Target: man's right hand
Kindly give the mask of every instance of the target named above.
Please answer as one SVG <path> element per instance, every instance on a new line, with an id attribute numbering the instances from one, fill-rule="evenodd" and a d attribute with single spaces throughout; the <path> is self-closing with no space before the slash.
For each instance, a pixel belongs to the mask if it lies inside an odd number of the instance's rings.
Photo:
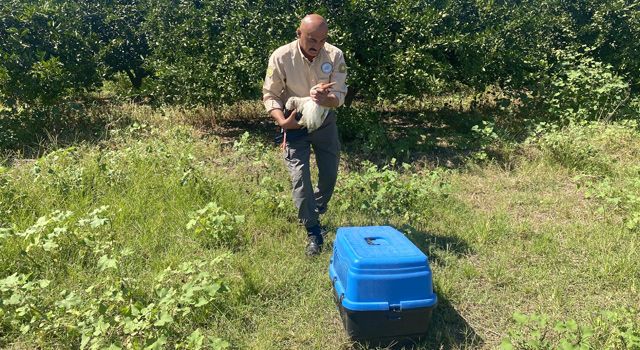
<path id="1" fill-rule="evenodd" d="M 275 119 L 279 126 L 286 130 L 294 129 L 298 129 L 302 127 L 295 118 L 296 114 L 296 110 L 293 110 L 288 118 L 285 118 L 282 110 L 274 109 L 271 113 L 273 118 Z"/>

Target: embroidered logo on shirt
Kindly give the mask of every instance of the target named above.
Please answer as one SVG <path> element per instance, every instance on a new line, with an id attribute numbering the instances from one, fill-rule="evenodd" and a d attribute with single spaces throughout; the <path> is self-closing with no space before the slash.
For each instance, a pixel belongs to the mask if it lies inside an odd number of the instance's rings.
<path id="1" fill-rule="evenodd" d="M 272 77 L 274 71 L 273 67 L 269 66 L 266 73 L 268 78 Z"/>
<path id="2" fill-rule="evenodd" d="M 333 68 L 332 64 L 328 62 L 326 62 L 322 64 L 321 69 L 323 73 L 327 73 L 327 74 L 331 72 Z"/>
<path id="3" fill-rule="evenodd" d="M 345 73 L 347 70 L 346 63 L 345 65 L 344 63 L 339 65 L 339 70 L 338 68 L 339 73 Z"/>

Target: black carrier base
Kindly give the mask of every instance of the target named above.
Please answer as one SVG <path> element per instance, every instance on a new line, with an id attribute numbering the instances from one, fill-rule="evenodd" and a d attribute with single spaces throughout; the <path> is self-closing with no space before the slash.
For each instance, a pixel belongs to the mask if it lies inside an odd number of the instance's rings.
<path id="1" fill-rule="evenodd" d="M 398 342 L 412 342 L 426 335 L 434 307 L 410 309 L 399 311 L 386 310 L 384 311 L 355 311 L 344 308 L 339 302 L 338 306 L 345 330 L 352 340 L 362 342 L 367 342 L 371 344 L 382 345 Z"/>

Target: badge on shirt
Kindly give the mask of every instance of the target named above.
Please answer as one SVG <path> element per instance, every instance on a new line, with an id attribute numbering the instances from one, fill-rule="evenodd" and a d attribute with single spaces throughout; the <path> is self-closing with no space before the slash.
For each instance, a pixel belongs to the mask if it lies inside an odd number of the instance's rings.
<path id="1" fill-rule="evenodd" d="M 267 73 L 266 71 L 267 77 L 271 78 L 273 74 L 274 70 L 274 68 L 270 66 L 267 69 Z"/>
<path id="2" fill-rule="evenodd" d="M 327 74 L 331 72 L 333 68 L 332 64 L 328 62 L 326 62 L 321 65 L 321 69 L 323 73 Z"/>
<path id="3" fill-rule="evenodd" d="M 343 63 L 339 65 L 339 70 L 338 68 L 339 73 L 345 73 L 347 70 L 346 64 Z"/>

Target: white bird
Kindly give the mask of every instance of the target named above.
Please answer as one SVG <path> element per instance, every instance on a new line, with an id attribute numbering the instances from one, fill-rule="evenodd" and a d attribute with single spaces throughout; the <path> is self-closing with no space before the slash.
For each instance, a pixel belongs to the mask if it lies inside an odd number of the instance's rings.
<path id="1" fill-rule="evenodd" d="M 298 112 L 302 113 L 302 117 L 297 123 L 307 128 L 309 133 L 310 133 L 316 130 L 322 125 L 328 114 L 330 108 L 324 107 L 318 104 L 311 99 L 311 97 L 290 97 L 285 104 L 285 108 L 289 110 L 295 110 Z M 320 87 L 327 88 L 335 83 L 328 83 Z"/>

